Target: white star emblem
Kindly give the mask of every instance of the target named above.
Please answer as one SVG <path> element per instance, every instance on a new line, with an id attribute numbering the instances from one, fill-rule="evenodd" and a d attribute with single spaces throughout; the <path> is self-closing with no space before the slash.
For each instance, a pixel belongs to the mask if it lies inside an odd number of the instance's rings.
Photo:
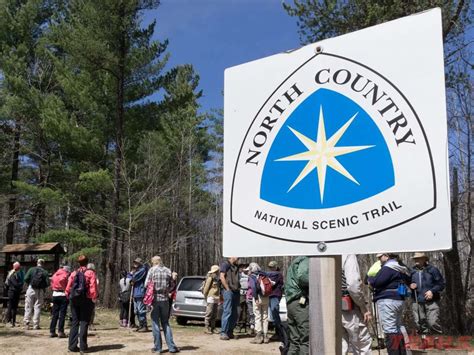
<path id="1" fill-rule="evenodd" d="M 288 193 L 296 186 L 312 171 L 317 168 L 318 179 L 321 203 L 323 202 L 325 185 L 326 171 L 328 166 L 344 176 L 348 179 L 359 185 L 358 181 L 348 172 L 335 157 L 374 147 L 372 146 L 350 146 L 336 147 L 336 145 L 347 129 L 358 114 L 356 113 L 334 134 L 327 140 L 324 123 L 323 111 L 321 105 L 320 109 L 317 138 L 316 142 L 301 133 L 288 126 L 294 135 L 305 145 L 308 150 L 304 152 L 278 159 L 275 161 L 309 161 L 288 190 Z"/>

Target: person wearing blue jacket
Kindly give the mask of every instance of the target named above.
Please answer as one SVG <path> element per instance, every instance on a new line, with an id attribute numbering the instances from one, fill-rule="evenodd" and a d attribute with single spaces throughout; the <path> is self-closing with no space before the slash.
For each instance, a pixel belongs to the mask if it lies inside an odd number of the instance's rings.
<path id="1" fill-rule="evenodd" d="M 413 290 L 412 295 L 413 300 L 412 307 L 413 314 L 420 334 L 441 334 L 442 330 L 439 317 L 439 307 L 438 302 L 440 298 L 440 292 L 444 290 L 445 286 L 445 281 L 439 270 L 434 266 L 428 263 L 429 257 L 423 253 L 415 253 L 412 258 L 415 262 L 415 266 L 412 270 L 410 288 Z"/>
<path id="2" fill-rule="evenodd" d="M 401 330 L 401 321 L 405 296 L 405 294 L 399 290 L 410 282 L 410 274 L 407 267 L 399 263 L 398 259 L 398 255 L 391 253 L 382 253 L 379 259 L 382 266 L 378 273 L 373 277 L 369 277 L 368 281 L 374 290 L 374 301 L 377 309 L 384 334 L 388 355 L 402 355 L 406 354 L 405 344 Z"/>
<path id="3" fill-rule="evenodd" d="M 136 331 L 141 332 L 148 332 L 146 314 L 146 308 L 143 302 L 144 297 L 146 288 L 145 281 L 148 272 L 148 268 L 146 264 L 143 264 L 142 258 L 136 258 L 133 263 L 134 267 L 136 270 L 133 274 L 131 281 L 131 283 L 133 286 L 133 294 L 135 313 L 137 316 L 139 322 L 139 326 Z"/>

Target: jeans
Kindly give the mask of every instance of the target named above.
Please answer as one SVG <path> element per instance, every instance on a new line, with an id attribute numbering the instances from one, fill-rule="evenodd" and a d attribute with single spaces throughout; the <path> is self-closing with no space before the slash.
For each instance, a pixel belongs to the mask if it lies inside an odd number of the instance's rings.
<path id="1" fill-rule="evenodd" d="M 68 303 L 66 296 L 57 296 L 53 298 L 52 318 L 50 325 L 50 332 L 51 334 L 55 333 L 57 323 L 58 325 L 58 333 L 64 333 L 65 316 L 67 311 Z"/>
<path id="2" fill-rule="evenodd" d="M 84 351 L 88 349 L 87 338 L 88 328 L 91 317 L 92 311 L 94 304 L 91 299 L 87 298 L 85 299 L 71 302 L 72 323 L 69 336 L 69 342 L 68 346 L 70 350 L 76 349 L 79 341 L 81 351 Z"/>
<path id="3" fill-rule="evenodd" d="M 240 298 L 239 291 L 223 290 L 223 312 L 221 321 L 222 325 L 221 330 L 221 335 L 226 335 L 230 336 L 233 332 L 233 330 L 236 324 L 238 316 L 238 309 Z"/>
<path id="4" fill-rule="evenodd" d="M 279 304 L 280 302 L 280 298 L 278 297 L 270 297 L 269 302 L 270 310 L 273 322 L 275 327 L 275 331 L 278 336 L 279 337 L 281 342 L 283 342 L 286 346 L 288 343 L 288 337 L 285 329 L 282 324 L 280 316 L 280 308 Z"/>
<path id="5" fill-rule="evenodd" d="M 154 347 L 155 351 L 162 351 L 162 343 L 160 329 L 160 323 L 164 334 L 166 343 L 167 343 L 169 351 L 173 351 L 177 350 L 177 347 L 173 340 L 172 332 L 171 328 L 169 324 L 169 301 L 167 300 L 165 301 L 155 301 L 153 304 L 153 308 L 151 314 L 152 329 L 154 340 Z"/>
<path id="6" fill-rule="evenodd" d="M 403 310 L 404 301 L 400 300 L 386 299 L 379 299 L 376 303 L 377 308 L 379 316 L 383 331 L 386 334 L 396 333 L 400 333 L 401 319 L 402 314 Z"/>
<path id="7" fill-rule="evenodd" d="M 251 299 L 246 299 L 247 308 L 248 314 L 248 322 L 250 326 L 251 329 L 254 329 L 255 325 L 255 316 L 253 310 L 253 298 L 249 298 Z"/>
<path id="8" fill-rule="evenodd" d="M 146 312 L 146 308 L 143 302 L 143 297 L 137 298 L 134 297 L 134 303 L 135 313 L 137 316 L 140 328 L 141 327 L 146 327 L 147 325 Z"/>

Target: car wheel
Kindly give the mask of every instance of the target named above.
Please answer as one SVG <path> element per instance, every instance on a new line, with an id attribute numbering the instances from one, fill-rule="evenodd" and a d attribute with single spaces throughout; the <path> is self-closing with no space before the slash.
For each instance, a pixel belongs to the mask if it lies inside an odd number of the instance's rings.
<path id="1" fill-rule="evenodd" d="M 185 326 L 187 323 L 188 319 L 183 317 L 176 317 L 176 321 L 178 325 Z"/>

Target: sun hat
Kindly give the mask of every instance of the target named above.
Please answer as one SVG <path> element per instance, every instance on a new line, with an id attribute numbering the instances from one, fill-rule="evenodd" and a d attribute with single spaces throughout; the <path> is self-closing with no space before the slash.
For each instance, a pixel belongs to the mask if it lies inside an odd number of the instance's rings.
<path id="1" fill-rule="evenodd" d="M 414 252 L 414 256 L 410 259 L 425 258 L 428 260 L 429 260 L 429 257 L 424 253 L 420 252 L 416 252 L 415 254 Z"/>
<path id="2" fill-rule="evenodd" d="M 274 260 L 273 260 L 269 262 L 268 267 L 273 268 L 277 268 L 278 265 L 276 261 Z"/>
<path id="3" fill-rule="evenodd" d="M 220 270 L 219 266 L 217 265 L 212 265 L 209 272 L 208 272 L 209 274 L 214 273 L 215 273 Z"/>

